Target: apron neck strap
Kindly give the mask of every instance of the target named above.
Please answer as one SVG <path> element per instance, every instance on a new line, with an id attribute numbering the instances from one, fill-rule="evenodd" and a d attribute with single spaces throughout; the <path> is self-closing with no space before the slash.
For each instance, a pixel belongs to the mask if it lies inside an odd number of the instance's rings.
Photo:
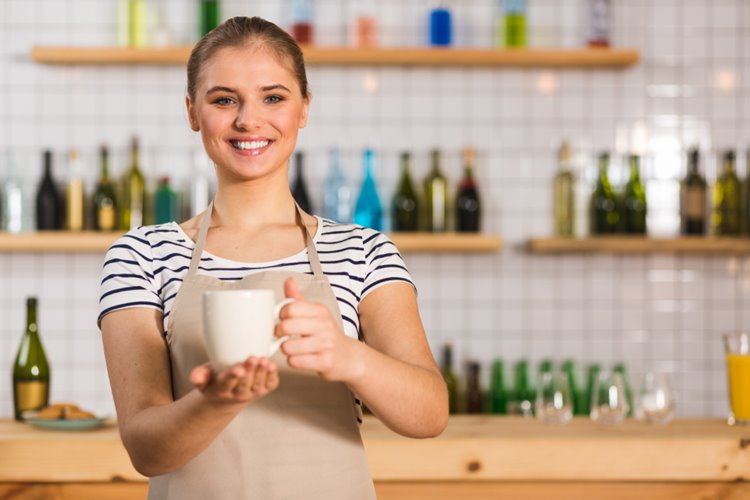
<path id="1" fill-rule="evenodd" d="M 213 201 L 211 201 L 204 214 L 194 249 L 192 254 L 188 276 L 196 275 L 198 269 L 212 215 L 213 207 Z M 296 214 L 296 221 L 304 230 L 309 262 L 315 277 L 323 276 L 322 269 L 317 251 L 314 244 L 313 238 L 303 220 L 301 208 L 295 202 Z"/>

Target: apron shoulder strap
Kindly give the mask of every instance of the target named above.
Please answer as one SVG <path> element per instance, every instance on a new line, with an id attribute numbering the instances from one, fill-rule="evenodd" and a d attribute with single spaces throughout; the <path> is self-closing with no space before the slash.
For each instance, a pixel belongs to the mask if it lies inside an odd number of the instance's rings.
<path id="1" fill-rule="evenodd" d="M 188 276 L 192 276 L 196 274 L 198 269 L 205 244 L 205 242 L 212 215 L 213 200 L 208 206 L 203 216 L 199 232 L 192 255 L 190 265 L 188 272 Z"/>
<path id="2" fill-rule="evenodd" d="M 297 214 L 297 222 L 304 230 L 306 241 L 309 262 L 312 270 L 315 277 L 320 277 L 324 276 L 317 251 L 314 244 L 313 235 L 311 235 L 306 225 L 302 216 L 302 211 L 298 204 L 295 203 Z M 318 221 L 320 225 L 322 222 Z"/>

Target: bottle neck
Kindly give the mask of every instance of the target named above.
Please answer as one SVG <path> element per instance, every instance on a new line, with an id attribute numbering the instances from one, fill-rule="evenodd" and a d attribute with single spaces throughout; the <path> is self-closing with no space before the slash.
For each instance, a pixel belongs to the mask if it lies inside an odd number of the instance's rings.
<path id="1" fill-rule="evenodd" d="M 108 156 L 104 153 L 101 157 L 101 167 L 100 174 L 102 182 L 108 182 L 109 178 Z"/>
<path id="2" fill-rule="evenodd" d="M 32 336 L 36 336 L 38 332 L 37 313 L 37 309 L 36 304 L 27 304 L 27 324 L 26 329 L 27 333 Z"/>

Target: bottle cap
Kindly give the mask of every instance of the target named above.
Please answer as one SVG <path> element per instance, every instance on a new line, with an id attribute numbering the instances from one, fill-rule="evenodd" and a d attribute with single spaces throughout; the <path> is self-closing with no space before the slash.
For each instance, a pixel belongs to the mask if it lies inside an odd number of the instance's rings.
<path id="1" fill-rule="evenodd" d="M 463 156 L 464 164 L 473 165 L 475 162 L 475 153 L 472 147 L 465 147 L 463 151 Z"/>

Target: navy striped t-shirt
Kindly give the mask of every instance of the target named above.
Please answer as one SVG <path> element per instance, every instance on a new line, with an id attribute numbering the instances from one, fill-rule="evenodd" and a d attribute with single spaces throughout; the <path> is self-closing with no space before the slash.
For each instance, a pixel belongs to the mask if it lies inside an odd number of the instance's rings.
<path id="1" fill-rule="evenodd" d="M 163 313 L 164 331 L 166 332 L 171 309 L 182 282 L 187 274 L 193 249 L 195 245 L 176 222 L 152 226 L 144 226 L 131 230 L 116 241 L 106 253 L 100 290 L 99 320 L 108 313 L 116 310 L 137 307 L 157 309 Z M 313 240 L 319 255 L 321 266 L 331 285 L 338 302 L 343 321 L 345 334 L 355 339 L 360 337 L 358 310 L 359 303 L 369 293 L 380 286 L 390 282 L 413 282 L 402 258 L 392 241 L 384 233 L 352 224 L 340 224 L 316 216 L 318 224 Z M 295 255 L 271 262 L 245 263 L 224 259 L 203 250 L 198 273 L 215 277 L 225 281 L 237 281 L 250 274 L 274 269 L 312 274 L 306 248 Z"/>

